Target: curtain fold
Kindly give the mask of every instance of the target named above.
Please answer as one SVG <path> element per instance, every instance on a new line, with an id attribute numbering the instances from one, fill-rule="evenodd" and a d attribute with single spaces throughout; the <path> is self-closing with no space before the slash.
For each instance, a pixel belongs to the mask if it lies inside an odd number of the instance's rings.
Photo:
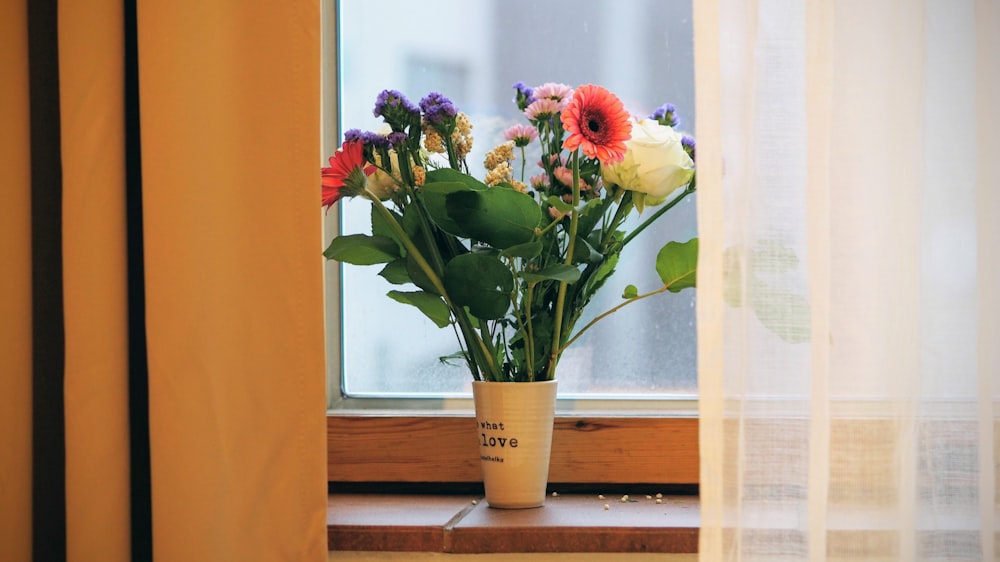
<path id="1" fill-rule="evenodd" d="M 699 219 L 702 254 L 699 275 L 699 386 L 701 395 L 702 511 L 702 560 L 995 560 L 998 555 L 997 437 L 1000 417 L 1000 365 L 998 361 L 997 251 L 998 176 L 994 159 L 1000 148 L 995 130 L 1000 12 L 995 1 L 919 2 L 724 0 L 695 4 L 699 141 Z"/>
<path id="2" fill-rule="evenodd" d="M 3 203 L 0 207 L 0 261 L 3 265 L 3 273 L 0 277 L 0 559 L 16 561 L 29 560 L 31 555 L 31 456 L 32 347 L 31 326 L 31 176 L 30 171 L 27 3 L 3 1 L 0 5 L 0 76 L 5 77 L 0 93 L 0 158 L 0 191 L 3 195 Z"/>
<path id="3" fill-rule="evenodd" d="M 54 405 L 65 417 L 65 454 L 65 560 L 140 560 L 132 542 L 137 515 L 130 505 L 130 484 L 142 468 L 130 462 L 129 386 L 129 341 L 144 336 L 148 341 L 149 426 L 152 493 L 152 553 L 155 560 L 326 560 L 326 450 L 321 225 L 316 169 L 320 159 L 319 4 L 303 1 L 266 5 L 226 2 L 139 3 L 137 15 L 143 210 L 145 324 L 130 331 L 127 272 L 124 11 L 121 1 L 58 1 L 60 146 L 53 147 L 62 170 L 62 285 L 53 289 L 64 302 L 64 403 Z M 32 455 L 32 382 L 38 371 L 32 356 L 32 194 L 27 1 L 0 4 L 0 72 L 6 81 L 0 93 L 0 180 L 5 198 L 0 213 L 0 413 L 0 561 L 51 560 L 32 544 L 32 485 L 43 472 Z"/>

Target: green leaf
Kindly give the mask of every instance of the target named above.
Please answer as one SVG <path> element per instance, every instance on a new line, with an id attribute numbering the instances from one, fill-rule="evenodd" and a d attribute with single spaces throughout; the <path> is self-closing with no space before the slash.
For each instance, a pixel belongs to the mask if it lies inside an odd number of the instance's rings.
<path id="1" fill-rule="evenodd" d="M 604 285 L 614 272 L 619 259 L 619 253 L 612 253 L 607 256 L 604 261 L 597 265 L 597 266 L 589 276 L 585 278 L 583 285 L 577 289 L 579 302 L 586 303 L 590 301 L 593 297 Z"/>
<path id="2" fill-rule="evenodd" d="M 404 211 L 402 217 L 399 221 L 401 226 L 406 234 L 412 241 L 420 234 L 421 222 L 419 214 L 420 212 L 419 208 L 415 205 L 408 205 Z"/>
<path id="3" fill-rule="evenodd" d="M 736 247 L 725 248 L 723 255 L 723 297 L 725 302 L 730 306 L 735 308 L 743 305 L 744 277 L 740 261 L 741 257 L 740 248 Z"/>
<path id="4" fill-rule="evenodd" d="M 587 202 L 581 208 L 578 221 L 578 235 L 582 236 L 586 236 L 593 231 L 596 225 L 602 218 L 607 207 L 612 201 L 612 199 L 592 199 Z"/>
<path id="5" fill-rule="evenodd" d="M 434 294 L 438 294 L 438 290 L 434 285 L 430 278 L 414 258 L 412 254 L 406 256 L 406 272 L 412 283 L 423 290 Z"/>
<path id="6" fill-rule="evenodd" d="M 530 259 L 536 257 L 541 254 L 543 247 L 542 242 L 536 240 L 528 243 L 515 245 L 507 248 L 500 253 L 503 255 L 509 257 L 517 257 L 526 259 Z"/>
<path id="7" fill-rule="evenodd" d="M 567 213 L 573 209 L 572 204 L 566 202 L 559 196 L 552 195 L 546 198 L 546 203 L 553 207 L 558 211 L 563 213 Z"/>
<path id="8" fill-rule="evenodd" d="M 669 242 L 659 251 L 656 261 L 656 270 L 662 282 L 668 286 L 668 290 L 675 293 L 685 288 L 696 286 L 696 273 L 698 253 L 698 239 L 694 238 L 685 243 Z"/>
<path id="9" fill-rule="evenodd" d="M 394 291 L 387 292 L 387 296 L 398 302 L 411 305 L 416 307 L 430 319 L 440 328 L 444 328 L 450 324 L 450 312 L 448 307 L 441 297 L 422 291 L 410 292 Z"/>
<path id="10" fill-rule="evenodd" d="M 407 270 L 407 259 L 397 259 L 387 264 L 378 274 L 386 279 L 390 283 L 399 285 L 412 282 Z"/>
<path id="11" fill-rule="evenodd" d="M 562 282 L 573 283 L 580 279 L 580 271 L 575 266 L 563 264 L 553 264 L 539 271 L 530 273 L 524 272 L 520 274 L 521 278 L 530 283 L 536 283 L 545 280 L 553 280 Z"/>
<path id="12" fill-rule="evenodd" d="M 398 246 L 393 239 L 379 235 L 352 234 L 335 237 L 323 254 L 326 258 L 356 265 L 369 265 L 390 262 L 400 257 Z"/>
<path id="13" fill-rule="evenodd" d="M 459 237 L 468 238 L 468 236 L 458 223 L 452 219 L 448 212 L 446 201 L 450 194 L 469 190 L 468 186 L 461 182 L 442 182 L 426 183 L 421 190 L 421 195 L 428 214 L 433 222 L 439 226 L 444 231 Z"/>
<path id="14" fill-rule="evenodd" d="M 456 182 L 464 185 L 467 189 L 483 191 L 490 189 L 487 185 L 475 178 L 451 168 L 439 168 L 426 173 L 425 188 L 432 184 L 443 182 Z"/>
<path id="15" fill-rule="evenodd" d="M 387 237 L 399 242 L 398 237 L 389 224 L 388 220 L 380 213 L 376 209 L 375 205 L 371 205 L 371 220 L 372 234 Z M 389 212 L 398 222 L 402 222 L 402 216 L 390 209 Z M 401 242 L 399 245 L 402 246 Z"/>
<path id="16" fill-rule="evenodd" d="M 462 351 L 457 351 L 445 356 L 439 356 L 438 361 L 443 364 L 450 365 L 465 365 L 468 360 L 468 356 L 466 352 Z"/>
<path id="17" fill-rule="evenodd" d="M 756 291 L 751 294 L 751 307 L 761 323 L 786 342 L 793 343 L 802 343 L 810 340 L 810 321 L 811 310 L 808 300 L 800 295 L 783 290 L 770 287 L 765 284 L 759 284 Z"/>
<path id="18" fill-rule="evenodd" d="M 486 191 L 491 189 L 476 178 L 450 168 L 442 168 L 428 172 L 426 177 L 425 184 L 420 190 L 421 196 L 431 220 L 446 232 L 464 238 L 469 238 L 468 234 L 449 216 L 446 204 L 447 196 L 452 193 L 464 191 Z"/>
<path id="19" fill-rule="evenodd" d="M 638 290 L 636 286 L 629 284 L 631 285 L 627 285 L 623 292 L 622 297 L 624 299 L 632 299 L 638 296 Z"/>
<path id="20" fill-rule="evenodd" d="M 434 268 L 433 253 L 431 244 L 437 244 L 437 239 L 429 242 L 422 228 L 419 209 L 414 205 L 409 205 L 404 212 L 402 224 L 403 228 L 413 245 L 429 264 Z M 439 295 L 439 291 L 425 271 L 418 263 L 413 254 L 406 252 L 406 271 L 412 283 L 425 291 Z M 440 271 L 435 269 L 436 274 L 440 275 Z M 435 230 L 432 225 L 431 230 Z"/>
<path id="21" fill-rule="evenodd" d="M 472 315 L 482 319 L 497 319 L 503 317 L 510 307 L 510 295 L 514 287 L 513 277 L 509 269 L 495 257 L 476 253 L 469 253 L 456 257 L 445 266 L 443 281 L 446 289 L 454 304 L 467 307 Z"/>
<path id="22" fill-rule="evenodd" d="M 762 272 L 773 273 L 781 273 L 795 269 L 799 263 L 799 259 L 793 250 L 783 245 L 780 241 L 774 240 L 764 240 L 757 243 L 752 250 L 752 258 L 755 264 L 760 264 L 758 269 Z"/>
<path id="23" fill-rule="evenodd" d="M 576 244 L 574 245 L 573 260 L 576 263 L 599 263 L 603 257 L 602 254 L 595 249 L 583 237 L 577 237 Z"/>
<path id="24" fill-rule="evenodd" d="M 456 191 L 446 196 L 446 205 L 448 214 L 469 237 L 486 243 L 496 248 L 503 249 L 532 241 L 535 237 L 535 230 L 542 221 L 542 211 L 532 196 L 511 189 L 495 187 L 485 191 Z"/>

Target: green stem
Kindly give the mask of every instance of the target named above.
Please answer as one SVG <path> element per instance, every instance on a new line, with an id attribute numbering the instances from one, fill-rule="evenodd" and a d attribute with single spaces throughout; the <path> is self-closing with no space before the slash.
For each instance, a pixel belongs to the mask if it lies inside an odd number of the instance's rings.
<path id="1" fill-rule="evenodd" d="M 532 297 L 535 284 L 529 282 L 524 302 L 526 330 L 525 345 L 527 369 L 528 369 L 528 378 L 529 382 L 534 382 L 534 346 L 532 316 Z"/>
<path id="2" fill-rule="evenodd" d="M 538 240 L 539 239 L 544 236 L 547 232 L 551 230 L 558 225 L 561 221 L 561 219 L 552 219 L 546 227 L 540 230 L 536 229 L 535 236 Z"/>
<path id="3" fill-rule="evenodd" d="M 602 237 L 601 246 L 602 254 L 607 254 L 609 238 L 613 233 L 617 231 L 618 226 L 623 222 L 631 208 L 632 192 L 629 190 L 625 190 L 622 196 L 622 200 L 617 206 L 614 216 L 604 232 Z"/>
<path id="4" fill-rule="evenodd" d="M 478 336 L 465 313 L 463 308 L 456 306 L 449 296 L 439 275 L 419 250 L 392 214 L 375 194 L 365 190 L 363 195 L 372 202 L 376 209 L 380 213 L 403 244 L 407 251 L 425 274 L 453 313 L 468 344 L 471 357 L 467 361 L 473 376 L 475 380 L 483 380 L 476 365 L 481 364 L 490 367 L 489 374 L 495 377 L 493 373 L 497 371 L 493 358 L 489 354 L 489 350 Z M 473 343 L 478 344 L 479 350 L 473 349 Z M 485 360 L 482 364 L 479 360 Z"/>
<path id="5" fill-rule="evenodd" d="M 592 320 L 582 328 L 560 348 L 555 353 L 557 354 L 561 353 L 579 338 L 585 332 L 600 320 L 616 312 L 629 304 L 633 303 L 645 298 L 668 291 L 669 285 L 664 285 L 663 287 L 651 292 L 633 297 L 606 311 Z"/>
<path id="6" fill-rule="evenodd" d="M 427 276 L 436 289 L 448 300 L 443 284 L 435 269 L 430 264 L 418 249 L 405 231 L 392 214 L 384 205 L 376 195 L 366 189 L 363 194 L 375 206 L 376 210 L 380 213 L 397 236 L 404 246 Z"/>
<path id="7" fill-rule="evenodd" d="M 446 135 L 441 135 L 444 139 L 450 167 L 455 170 L 460 170 L 459 162 L 455 153 L 454 143 L 450 134 Z"/>
<path id="8" fill-rule="evenodd" d="M 578 226 L 578 207 L 580 202 L 579 149 L 573 152 L 572 168 L 573 172 L 572 202 L 573 208 L 570 212 L 570 225 L 569 238 L 566 256 L 564 262 L 567 266 L 572 264 Z M 552 352 L 550 356 L 547 377 L 551 380 L 554 376 L 556 365 L 558 361 L 561 339 L 562 321 L 568 282 L 562 281 L 559 286 L 555 312 L 553 332 Z"/>
<path id="9" fill-rule="evenodd" d="M 521 145 L 521 151 L 522 167 L 520 181 L 525 184 L 526 156 L 525 147 Z"/>
<path id="10" fill-rule="evenodd" d="M 469 345 L 469 349 L 473 352 L 474 362 L 485 371 L 489 380 L 499 380 L 500 372 L 495 360 L 494 348 L 490 339 L 478 337 L 464 307 L 456 307 L 446 299 Z M 412 201 L 417 207 L 417 214 L 426 244 L 429 249 L 437 271 L 443 274 L 444 266 L 444 261 L 438 250 L 438 244 L 434 237 L 430 222 L 427 218 L 428 214 L 422 200 L 411 187 L 407 186 Z"/>
<path id="11" fill-rule="evenodd" d="M 489 347 L 476 333 L 476 332 L 463 308 L 455 307 L 454 304 L 448 301 L 450 307 L 466 340 L 469 344 L 469 349 L 473 356 L 476 364 L 486 367 L 484 370 L 487 380 L 499 380 L 499 372 Z M 473 373 L 475 380 L 482 380 L 483 378 L 478 371 Z M 478 345 L 474 348 L 473 343 Z"/>
<path id="12" fill-rule="evenodd" d="M 623 247 L 662 215 L 671 209 L 687 196 L 695 192 L 695 183 L 693 178 L 682 194 L 672 200 L 659 209 L 635 229 L 622 241 L 621 246 Z"/>

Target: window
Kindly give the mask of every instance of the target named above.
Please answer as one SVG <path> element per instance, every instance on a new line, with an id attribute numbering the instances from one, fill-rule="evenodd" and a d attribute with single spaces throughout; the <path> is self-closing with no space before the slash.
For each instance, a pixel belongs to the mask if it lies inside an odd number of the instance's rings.
<path id="1" fill-rule="evenodd" d="M 569 84 L 601 83 L 620 96 L 632 112 L 644 116 L 666 101 L 679 107 L 683 130 L 694 131 L 691 4 L 648 0 L 442 1 L 416 9 L 406 0 L 373 2 L 345 0 L 325 5 L 326 54 L 326 153 L 333 152 L 344 129 L 376 130 L 381 124 L 370 113 L 378 92 L 396 88 L 415 101 L 432 90 L 449 96 L 473 120 L 475 143 L 469 166 L 481 163 L 484 153 L 500 141 L 503 128 L 519 121 L 511 87 L 517 80 L 533 85 L 551 81 Z M 412 479 L 412 465 L 386 469 L 386 454 L 425 456 L 429 438 L 461 457 L 461 419 L 446 414 L 469 409 L 470 378 L 463 366 L 449 366 L 437 360 L 456 351 L 454 333 L 434 327 L 416 310 L 385 298 L 390 286 L 377 276 L 378 269 L 327 264 L 328 329 L 331 405 L 341 412 L 331 417 L 331 479 L 369 478 L 370 474 L 346 474 L 341 471 L 355 451 L 366 450 L 383 460 L 359 459 L 360 466 L 380 465 L 379 481 Z M 696 419 L 651 419 L 639 416 L 669 411 L 691 413 L 696 392 L 694 290 L 624 309 L 600 323 L 566 353 L 560 366 L 560 411 L 574 413 L 557 423 L 557 443 L 563 425 L 568 435 L 606 435 L 606 454 L 613 455 L 655 446 L 693 451 L 694 473 L 673 481 L 694 482 L 697 476 Z M 647 247 L 629 246 L 634 259 L 620 265 L 612 283 L 589 308 L 592 316 L 613 306 L 625 285 L 651 286 L 658 283 L 649 257 L 666 239 L 686 240 L 696 235 L 694 197 L 690 197 L 646 234 Z M 327 216 L 327 231 L 361 232 L 368 228 L 368 202 L 344 201 Z M 428 471 L 437 480 L 462 480 L 479 469 L 477 461 L 450 476 Z M 390 435 L 404 435 L 418 446 L 380 441 Z M 383 415 L 348 415 L 344 411 L 374 410 Z M 420 410 L 399 415 L 398 407 Z M 651 467 L 649 474 L 660 474 L 664 467 Z M 612 478 L 636 478 L 635 473 Z M 611 417 L 595 417 L 601 410 Z"/>

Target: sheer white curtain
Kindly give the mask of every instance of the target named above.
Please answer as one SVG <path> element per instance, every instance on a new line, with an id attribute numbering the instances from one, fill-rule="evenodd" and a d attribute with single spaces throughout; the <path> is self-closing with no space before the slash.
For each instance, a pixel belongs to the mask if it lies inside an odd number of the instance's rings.
<path id="1" fill-rule="evenodd" d="M 702 477 L 702 561 L 871 560 L 1000 560 L 998 477 L 1000 433 L 1000 200 L 1000 2 L 993 0 L 868 1 L 864 0 L 700 0 L 695 2 L 699 189 L 700 263 L 698 297 Z"/>

